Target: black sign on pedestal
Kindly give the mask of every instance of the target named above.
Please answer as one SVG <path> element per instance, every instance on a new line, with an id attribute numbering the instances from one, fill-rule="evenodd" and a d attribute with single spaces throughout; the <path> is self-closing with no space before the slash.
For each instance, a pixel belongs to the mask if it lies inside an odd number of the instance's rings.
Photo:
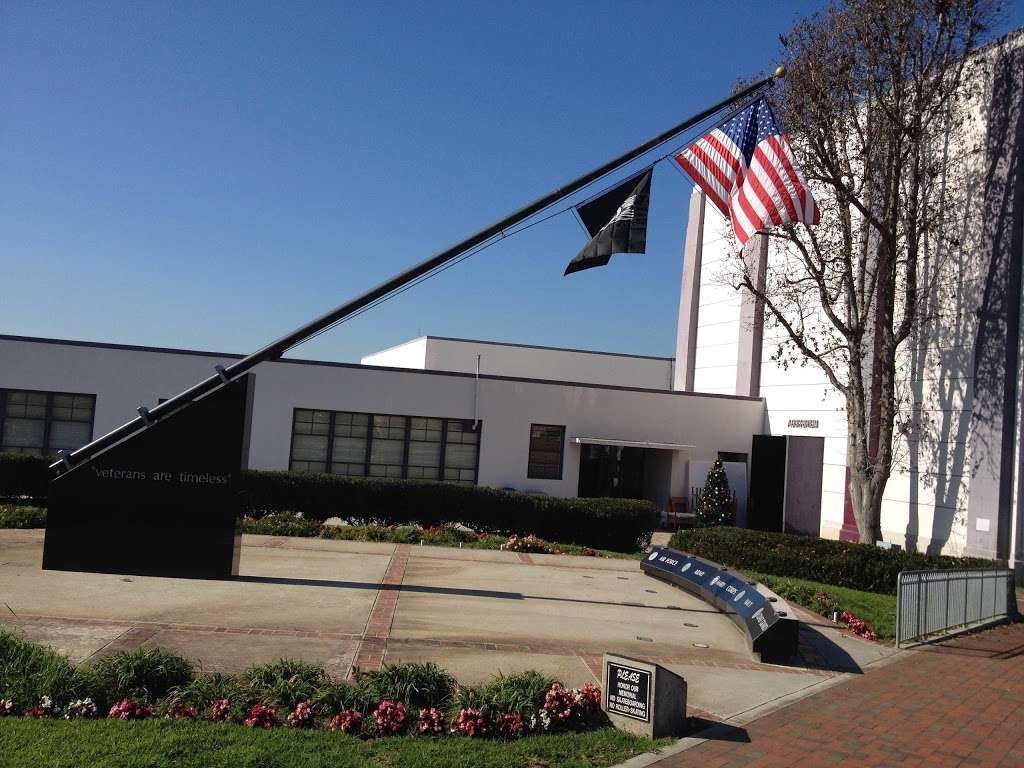
<path id="1" fill-rule="evenodd" d="M 630 667 L 614 662 L 608 662 L 608 689 L 606 695 L 606 710 L 627 717 L 646 722 L 650 722 L 651 673 L 647 670 Z"/>
<path id="2" fill-rule="evenodd" d="M 237 575 L 241 540 L 239 522 L 241 513 L 240 474 L 246 468 L 253 385 L 253 375 L 247 374 L 79 465 L 51 482 L 43 560 L 43 569 L 194 578 L 228 578 Z"/>

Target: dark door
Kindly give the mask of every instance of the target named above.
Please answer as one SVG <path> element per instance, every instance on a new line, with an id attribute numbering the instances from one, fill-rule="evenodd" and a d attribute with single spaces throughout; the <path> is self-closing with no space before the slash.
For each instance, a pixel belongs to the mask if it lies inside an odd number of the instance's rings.
<path id="1" fill-rule="evenodd" d="M 580 464 L 578 495 L 582 497 L 633 498 L 643 498 L 644 472 L 645 457 L 643 448 L 599 445 L 582 445 Z"/>
<path id="2" fill-rule="evenodd" d="M 747 527 L 767 531 L 782 531 L 786 472 L 786 438 L 777 436 L 753 435 L 752 442 Z"/>

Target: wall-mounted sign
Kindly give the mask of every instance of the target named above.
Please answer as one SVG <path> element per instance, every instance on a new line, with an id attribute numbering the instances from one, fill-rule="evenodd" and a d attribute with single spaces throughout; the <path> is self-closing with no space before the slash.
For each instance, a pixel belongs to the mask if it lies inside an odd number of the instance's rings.
<path id="1" fill-rule="evenodd" d="M 817 429 L 819 426 L 819 420 L 815 419 L 790 419 L 787 423 L 787 428 L 802 429 Z"/>

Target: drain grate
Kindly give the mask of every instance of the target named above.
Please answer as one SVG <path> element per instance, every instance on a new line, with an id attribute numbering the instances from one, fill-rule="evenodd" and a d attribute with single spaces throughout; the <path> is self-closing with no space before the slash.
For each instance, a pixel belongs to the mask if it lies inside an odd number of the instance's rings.
<path id="1" fill-rule="evenodd" d="M 643 636 L 636 636 L 636 639 L 640 641 L 653 643 L 654 642 L 653 638 L 651 638 Z"/>

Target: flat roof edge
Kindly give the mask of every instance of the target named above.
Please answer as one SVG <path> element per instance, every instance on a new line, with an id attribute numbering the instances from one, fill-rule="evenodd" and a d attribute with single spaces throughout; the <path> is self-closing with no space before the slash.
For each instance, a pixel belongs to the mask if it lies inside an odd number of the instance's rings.
<path id="1" fill-rule="evenodd" d="M 506 381 L 536 384 L 637 392 L 641 393 L 762 402 L 765 398 L 725 394 L 666 390 L 620 385 L 496 375 L 492 374 L 480 374 L 480 380 Z M 112 343 L 0 334 L 0 341 L 13 341 L 31 343 L 168 354 L 174 354 L 241 359 L 244 355 L 193 350 Z M 394 372 L 432 376 L 444 376 L 475 379 L 476 373 L 398 367 L 290 358 L 280 358 L 263 364 L 280 363 Z"/>

